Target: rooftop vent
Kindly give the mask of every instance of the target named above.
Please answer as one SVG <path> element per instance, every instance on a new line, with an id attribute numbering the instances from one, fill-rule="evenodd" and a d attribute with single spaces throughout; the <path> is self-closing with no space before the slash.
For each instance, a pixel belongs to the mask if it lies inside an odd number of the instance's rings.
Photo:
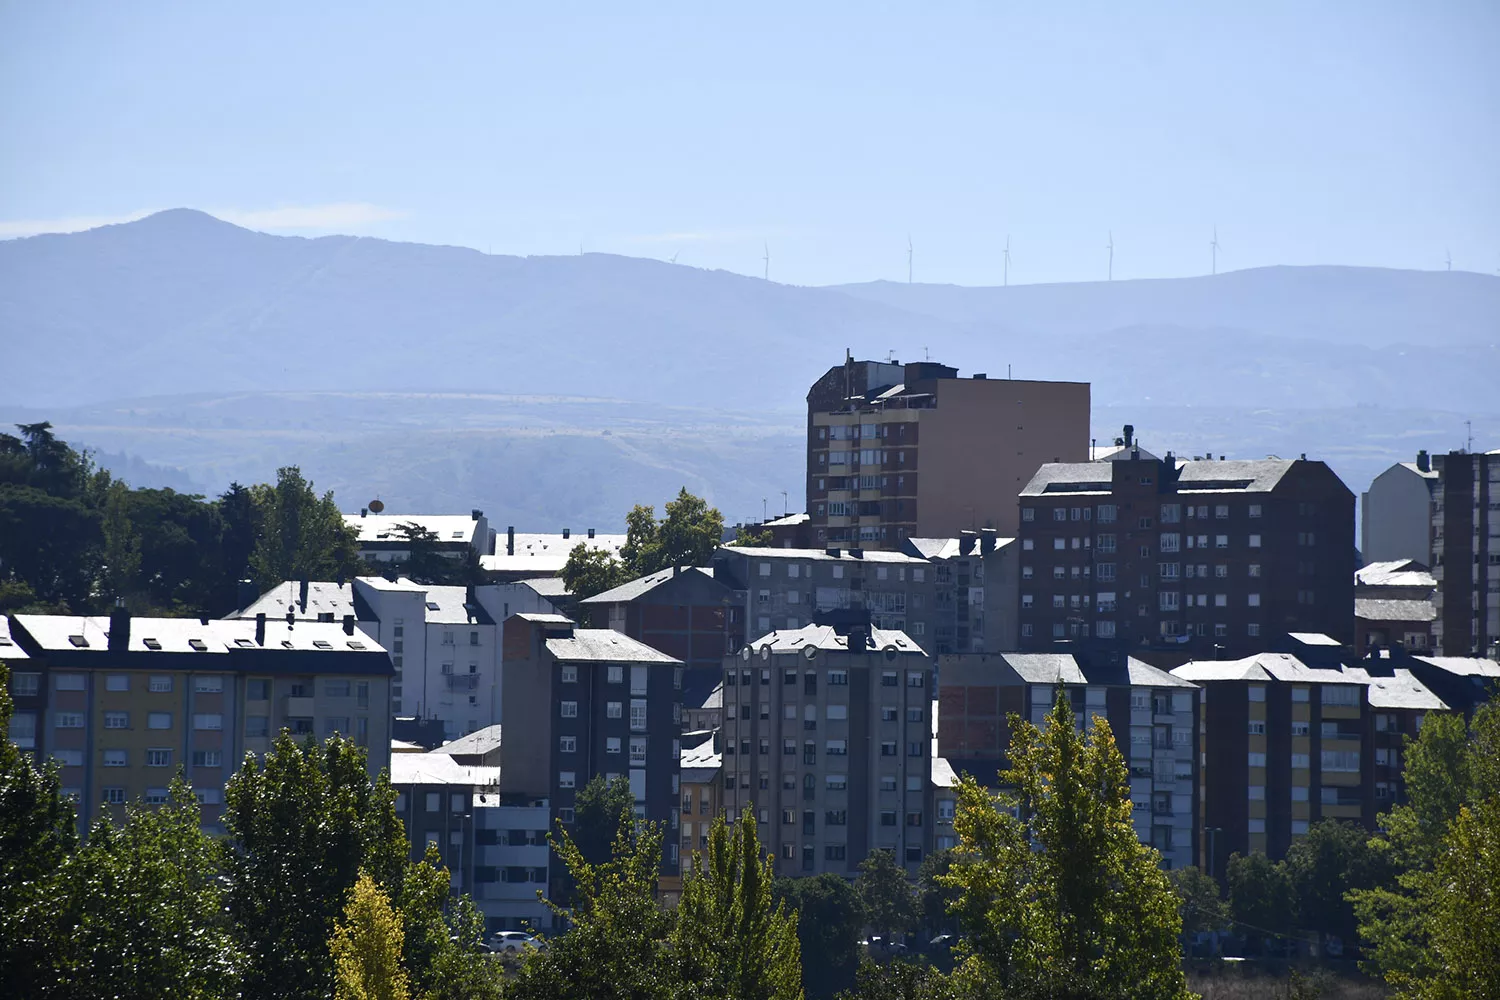
<path id="1" fill-rule="evenodd" d="M 207 651 L 207 645 L 205 641 L 197 638 L 189 639 L 189 645 L 193 650 L 201 652 Z"/>
<path id="2" fill-rule="evenodd" d="M 75 635 L 71 635 L 68 637 L 69 641 L 73 646 L 81 648 L 88 648 L 88 643 L 85 637 L 80 634 Z"/>
<path id="3" fill-rule="evenodd" d="M 314 646 L 319 649 L 331 649 L 332 647 L 331 643 L 326 640 L 314 640 Z"/>
<path id="4" fill-rule="evenodd" d="M 154 638 L 144 638 L 143 642 L 147 649 L 160 651 L 162 647 L 160 641 Z"/>

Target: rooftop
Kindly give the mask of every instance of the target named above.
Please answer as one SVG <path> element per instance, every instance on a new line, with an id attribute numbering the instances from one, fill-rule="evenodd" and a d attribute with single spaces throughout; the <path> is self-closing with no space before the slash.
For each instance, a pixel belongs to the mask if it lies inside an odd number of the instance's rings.
<path id="1" fill-rule="evenodd" d="M 643 643 L 611 629 L 576 628 L 571 638 L 550 638 L 545 640 L 548 652 L 557 660 L 563 662 L 611 662 L 645 664 L 651 663 L 681 665 L 682 661 L 666 655 Z M 528 616 L 533 619 L 543 616 Z"/>
<path id="2" fill-rule="evenodd" d="M 1355 618 L 1370 621 L 1430 622 L 1436 620 L 1437 616 L 1434 603 L 1430 600 L 1408 600 L 1355 597 Z"/>
<path id="3" fill-rule="evenodd" d="M 1186 460 L 1176 459 L 1177 472 L 1176 492 L 1190 494 L 1214 492 L 1271 492 L 1296 462 L 1282 459 L 1247 460 Z M 1108 460 L 1084 463 L 1047 463 L 1041 466 L 1019 495 L 1026 496 L 1111 492 L 1114 468 Z M 1148 453 L 1142 452 L 1143 461 Z"/>
<path id="4" fill-rule="evenodd" d="M 454 785 L 472 787 L 498 786 L 500 771 L 498 766 L 461 765 L 445 752 L 433 751 L 426 753 L 396 753 L 391 756 L 390 784 L 397 787 L 419 785 Z"/>
<path id="5" fill-rule="evenodd" d="M 798 629 L 773 631 L 747 644 L 743 651 L 746 657 L 752 654 L 769 655 L 804 653 L 808 649 L 848 652 L 848 637 L 840 634 L 830 625 L 809 625 Z M 897 653 L 926 657 L 925 651 L 902 631 L 871 628 L 870 634 L 872 648 L 866 651 L 874 655 L 893 648 Z"/>
<path id="6" fill-rule="evenodd" d="M 501 747 L 502 741 L 501 724 L 493 724 L 440 746 L 432 752 L 447 754 L 452 756 L 467 755 L 483 755 Z"/>
<path id="7" fill-rule="evenodd" d="M 1364 683 L 1361 679 L 1351 676 L 1342 668 L 1311 668 L 1293 655 L 1285 653 L 1259 653 L 1242 659 L 1218 661 L 1193 661 L 1171 670 L 1171 675 L 1194 682 L 1237 681 L 1337 684 Z"/>
<path id="8" fill-rule="evenodd" d="M 1445 711 L 1450 707 L 1416 679 L 1409 670 L 1398 668 L 1389 676 L 1369 675 L 1361 668 L 1348 668 L 1351 675 L 1365 674 L 1367 681 L 1367 699 L 1370 706 L 1376 709 L 1396 709 Z"/>
<path id="9" fill-rule="evenodd" d="M 19 646 L 11 635 L 9 618 L 0 614 L 0 661 L 17 661 L 29 658 L 27 653 Z"/>
<path id="10" fill-rule="evenodd" d="M 553 576 L 551 577 L 541 577 L 517 581 L 516 585 L 529 587 L 540 596 L 550 599 L 569 597 L 570 593 L 565 582 L 561 578 Z"/>
<path id="11" fill-rule="evenodd" d="M 580 604 L 602 604 L 628 602 L 634 600 L 679 577 L 695 573 L 713 579 L 713 568 L 689 567 L 686 568 L 670 568 L 632 580 L 606 591 L 583 600 Z"/>
<path id="12" fill-rule="evenodd" d="M 360 545 L 382 544 L 403 544 L 405 539 L 399 528 L 403 525 L 413 523 L 436 535 L 438 543 L 449 544 L 457 542 L 483 547 L 488 546 L 487 527 L 485 538 L 476 537 L 482 522 L 471 515 L 365 514 L 343 514 L 346 523 L 356 528 Z"/>
<path id="13" fill-rule="evenodd" d="M 1500 678 L 1500 663 L 1486 658 L 1437 656 L 1420 656 L 1414 658 L 1457 676 L 1488 677 Z"/>
<path id="14" fill-rule="evenodd" d="M 764 547 L 739 547 L 725 546 L 718 549 L 717 553 L 742 554 L 748 558 L 797 559 L 817 561 L 870 562 L 915 564 L 925 564 L 926 560 L 899 552 L 873 549 L 855 550 L 862 553 L 858 556 L 852 555 L 849 548 L 834 549 L 835 555 L 824 549 L 811 549 Z"/>
<path id="15" fill-rule="evenodd" d="M 723 683 L 721 680 L 704 699 L 702 703 L 697 708 L 705 710 L 715 710 L 722 709 Z"/>
<path id="16" fill-rule="evenodd" d="M 481 567 L 486 571 L 499 572 L 525 572 L 540 575 L 555 575 L 560 572 L 572 550 L 580 544 L 617 554 L 628 538 L 625 534 L 597 534 L 591 539 L 585 533 L 571 532 L 566 539 L 561 533 L 514 533 L 514 554 L 507 553 L 508 535 L 496 533 L 496 554 L 480 556 Z"/>
<path id="17" fill-rule="evenodd" d="M 1374 587 L 1418 587 L 1435 588 L 1436 584 L 1435 578 L 1426 565 L 1415 560 L 1402 559 L 1370 563 L 1356 571 L 1355 577 L 1357 586 Z"/>
<path id="18" fill-rule="evenodd" d="M 301 582 L 292 580 L 277 584 L 248 606 L 235 613 L 234 617 L 252 617 L 262 612 L 269 618 L 284 618 L 290 609 L 298 620 L 318 621 L 322 615 L 324 620 L 340 621 L 347 615 L 353 615 L 358 619 L 369 619 L 368 608 L 357 608 L 352 584 L 326 581 L 308 581 L 307 586 L 307 599 L 304 605 L 301 600 Z"/>
<path id="19" fill-rule="evenodd" d="M 962 538 L 930 538 L 908 537 L 905 542 L 925 560 L 944 560 L 959 557 L 963 554 L 961 550 Z M 1014 543 L 1015 539 L 1011 537 L 994 537 L 992 551 L 1001 549 Z M 981 542 L 984 536 L 975 537 L 970 555 L 983 555 Z"/>

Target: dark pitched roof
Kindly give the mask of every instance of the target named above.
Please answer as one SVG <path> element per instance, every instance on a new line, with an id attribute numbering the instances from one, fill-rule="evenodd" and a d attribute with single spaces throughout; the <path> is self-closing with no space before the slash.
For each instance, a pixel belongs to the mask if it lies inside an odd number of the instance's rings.
<path id="1" fill-rule="evenodd" d="M 1429 600 L 1405 600 L 1355 597 L 1355 616 L 1360 619 L 1374 621 L 1429 622 L 1437 619 L 1434 603 Z"/>
<path id="2" fill-rule="evenodd" d="M 638 598 L 663 585 L 692 573 L 701 574 L 711 580 L 713 576 L 712 568 L 689 567 L 681 570 L 670 568 L 634 579 L 609 590 L 580 601 L 580 603 L 600 604 L 629 602 Z"/>
<path id="3" fill-rule="evenodd" d="M 637 640 L 611 629 L 589 629 L 575 628 L 570 638 L 546 638 L 546 647 L 555 659 L 562 662 L 596 662 L 682 665 L 682 661 L 667 655 Z M 531 621 L 540 616 L 530 616 Z"/>
<path id="4" fill-rule="evenodd" d="M 20 647 L 12 636 L 10 630 L 10 620 L 5 616 L 0 616 L 0 661 L 17 661 L 29 658 L 25 650 Z"/>
<path id="5" fill-rule="evenodd" d="M 1113 464 L 1105 462 L 1087 462 L 1083 463 L 1047 463 L 1042 465 L 1021 492 L 1021 496 L 1035 496 L 1058 493 L 1109 492 L 1112 488 Z"/>
<path id="6" fill-rule="evenodd" d="M 1262 460 L 1181 461 L 1178 472 L 1178 491 L 1199 492 L 1204 491 L 1267 492 L 1273 490 L 1294 464 L 1293 460 L 1266 459 Z"/>

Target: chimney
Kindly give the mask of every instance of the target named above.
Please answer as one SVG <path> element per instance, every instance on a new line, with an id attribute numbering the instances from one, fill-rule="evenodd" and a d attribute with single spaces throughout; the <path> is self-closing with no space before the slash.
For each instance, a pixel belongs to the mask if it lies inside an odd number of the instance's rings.
<path id="1" fill-rule="evenodd" d="M 309 581 L 304 577 L 299 582 L 299 597 L 298 602 L 301 610 L 305 615 L 307 608 L 309 589 Z"/>
<path id="2" fill-rule="evenodd" d="M 674 578 L 680 575 L 681 567 L 678 565 L 674 564 L 672 568 L 672 574 Z"/>
<path id="3" fill-rule="evenodd" d="M 294 627 L 295 619 L 295 612 L 293 608 L 288 608 L 285 618 L 288 628 L 290 629 Z"/>
<path id="4" fill-rule="evenodd" d="M 595 538 L 595 529 L 590 527 L 587 531 L 587 536 L 590 540 Z"/>
<path id="5" fill-rule="evenodd" d="M 862 548 L 848 548 L 848 554 L 851 558 L 858 559 L 863 559 L 864 553 Z"/>
<path id="6" fill-rule="evenodd" d="M 507 526 L 507 547 L 506 554 L 513 557 L 515 553 L 515 530 L 514 526 Z"/>
<path id="7" fill-rule="evenodd" d="M 471 520 L 478 521 L 483 515 L 483 511 L 479 509 L 471 509 Z"/>
<path id="8" fill-rule="evenodd" d="M 961 555 L 968 555 L 973 552 L 977 534 L 973 530 L 964 529 L 959 532 L 959 551 Z"/>
<path id="9" fill-rule="evenodd" d="M 343 631 L 346 636 L 353 636 L 355 629 L 355 619 L 353 614 L 345 614 L 342 619 Z"/>
<path id="10" fill-rule="evenodd" d="M 255 614 L 255 641 L 257 645 L 264 646 L 265 642 L 266 624 L 266 614 L 263 612 Z"/>
<path id="11" fill-rule="evenodd" d="M 258 588 L 252 580 L 244 579 L 237 582 L 237 601 L 239 608 L 246 609 L 253 605 L 260 595 Z"/>
<path id="12" fill-rule="evenodd" d="M 562 531 L 562 538 L 565 540 L 570 538 L 570 529 L 565 527 Z"/>
<path id="13" fill-rule="evenodd" d="M 1134 435 L 1134 426 L 1130 424 L 1126 424 L 1123 428 L 1123 445 L 1127 447 L 1132 446 Z"/>
<path id="14" fill-rule="evenodd" d="M 980 530 L 980 548 L 981 554 L 987 554 L 993 552 L 996 546 L 997 532 L 995 528 L 985 528 Z"/>
<path id="15" fill-rule="evenodd" d="M 365 519 L 368 515 L 368 508 L 362 507 L 360 511 L 360 517 Z"/>
<path id="16" fill-rule="evenodd" d="M 122 597 L 117 597 L 110 615 L 110 628 L 107 647 L 110 652 L 123 652 L 128 649 L 131 625 L 129 612 Z"/>
<path id="17" fill-rule="evenodd" d="M 1300 460 L 1303 461 L 1307 461 L 1307 457 L 1306 453 L 1301 453 L 1300 456 Z"/>
<path id="18" fill-rule="evenodd" d="M 973 380 L 987 380 L 987 373 L 975 373 L 971 376 Z"/>
<path id="19" fill-rule="evenodd" d="M 1431 471 L 1431 463 L 1429 454 L 1427 450 L 1423 449 L 1418 451 L 1416 462 L 1417 467 L 1420 472 L 1426 473 Z"/>
<path id="20" fill-rule="evenodd" d="M 838 558 L 841 553 L 841 549 L 838 547 L 829 547 L 825 549 L 827 555 L 834 558 Z"/>

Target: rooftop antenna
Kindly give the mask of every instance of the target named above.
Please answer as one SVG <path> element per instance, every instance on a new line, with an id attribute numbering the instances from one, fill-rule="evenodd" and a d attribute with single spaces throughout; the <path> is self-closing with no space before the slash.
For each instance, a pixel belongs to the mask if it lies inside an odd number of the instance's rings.
<path id="1" fill-rule="evenodd" d="M 768 514 L 767 502 L 767 498 L 763 498 L 763 523 L 769 519 Z"/>
<path id="2" fill-rule="evenodd" d="M 1466 430 L 1466 453 L 1473 454 L 1472 420 L 1465 420 Z"/>
<path id="3" fill-rule="evenodd" d="M 1217 238 L 1217 228 L 1215 223 L 1213 230 L 1213 237 L 1211 241 L 1212 263 L 1212 274 L 1216 275 L 1217 271 L 1217 252 L 1219 248 L 1219 244 Z"/>
<path id="4" fill-rule="evenodd" d="M 1010 236 L 1007 234 L 1003 257 L 1004 261 L 1004 276 L 1003 278 L 1004 286 L 1008 287 L 1008 272 L 1010 261 Z"/>
<path id="5" fill-rule="evenodd" d="M 1112 235 L 1112 231 L 1110 231 L 1108 240 L 1107 249 L 1109 254 L 1108 273 L 1107 271 L 1108 279 L 1112 281 L 1112 273 L 1113 253 L 1114 249 Z"/>
<path id="6" fill-rule="evenodd" d="M 789 515 L 789 496 L 787 490 L 780 491 L 784 501 L 784 516 Z"/>
<path id="7" fill-rule="evenodd" d="M 764 276 L 765 280 L 769 281 L 769 254 L 768 241 L 764 245 L 764 254 L 763 258 L 764 266 Z"/>
<path id="8" fill-rule="evenodd" d="M 928 347 L 924 346 L 924 361 L 930 361 L 930 351 Z"/>

